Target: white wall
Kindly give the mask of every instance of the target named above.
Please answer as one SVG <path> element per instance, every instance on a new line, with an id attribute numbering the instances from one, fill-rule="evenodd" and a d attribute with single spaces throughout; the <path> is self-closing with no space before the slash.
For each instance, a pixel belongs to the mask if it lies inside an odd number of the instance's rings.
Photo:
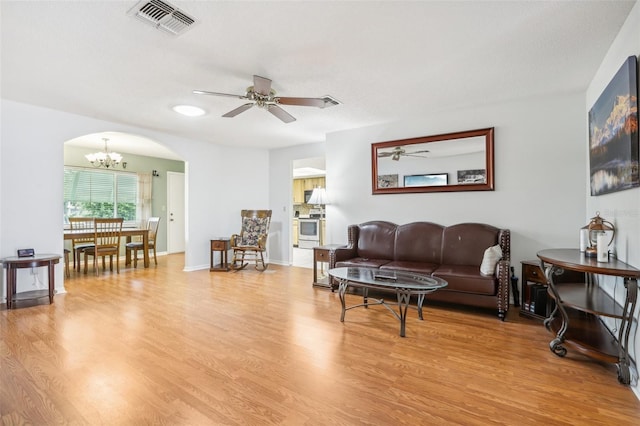
<path id="1" fill-rule="evenodd" d="M 420 220 L 431 221 L 445 225 L 469 221 L 484 222 L 512 230 L 512 262 L 520 276 L 520 260 L 535 259 L 537 250 L 554 247 L 578 247 L 578 228 L 584 225 L 586 184 L 583 178 L 586 172 L 586 154 L 584 148 L 586 136 L 586 118 L 583 114 L 584 96 L 578 92 L 524 100 L 463 110 L 443 112 L 428 117 L 328 134 L 326 144 L 314 144 L 270 151 L 270 202 L 276 223 L 270 231 L 269 244 L 271 261 L 289 264 L 291 211 L 282 211 L 291 205 L 291 160 L 322 155 L 326 152 L 326 187 L 332 203 L 327 206 L 327 244 L 347 242 L 347 225 L 377 219 L 401 223 Z M 495 191 L 489 192 L 372 195 L 370 143 L 482 128 L 495 127 Z"/>
<path id="2" fill-rule="evenodd" d="M 293 198 L 293 178 L 292 173 L 294 160 L 325 156 L 324 142 L 306 144 L 293 147 L 278 149 L 270 151 L 269 158 L 270 168 L 269 175 L 270 193 L 269 204 L 273 210 L 268 242 L 268 254 L 271 262 L 286 265 L 291 264 L 291 253 L 292 247 L 291 232 L 293 213 L 291 209 Z"/>
<path id="3" fill-rule="evenodd" d="M 584 146 L 586 135 L 583 93 L 570 93 L 434 114 L 422 118 L 336 133 L 328 135 L 326 144 L 327 192 L 331 194 L 332 204 L 327 206 L 329 244 L 347 242 L 347 225 L 378 219 L 401 223 L 416 221 L 430 221 L 444 225 L 466 222 L 482 222 L 512 230 L 512 263 L 520 276 L 520 260 L 536 259 L 536 252 L 544 248 L 578 246 L 578 228 L 584 225 L 586 184 L 584 180 L 586 161 Z M 372 195 L 370 143 L 476 129 L 495 126 L 495 192 L 476 192 Z"/>
<path id="4" fill-rule="evenodd" d="M 587 187 L 586 198 L 586 212 L 583 222 L 588 223 L 590 217 L 594 216 L 598 210 L 602 217 L 612 222 L 616 228 L 616 234 L 613 250 L 619 259 L 640 269 L 640 188 L 636 188 L 605 195 L 591 196 Z M 586 109 L 582 112 L 586 115 L 617 71 L 628 57 L 633 55 L 640 56 L 640 3 L 636 3 L 623 27 L 612 44 L 586 92 Z M 612 293 L 621 304 L 624 300 L 625 292 L 622 280 L 609 277 L 602 277 L 601 281 L 605 288 Z M 640 348 L 640 337 L 635 326 L 630 341 L 630 352 L 637 365 Z M 633 390 L 640 399 L 640 386 L 636 383 Z M 584 179 L 588 182 L 589 176 L 589 171 L 587 166 Z M 636 309 L 635 319 L 640 321 L 640 315 Z M 585 155 L 588 159 L 588 147 L 585 143 Z M 609 326 L 615 327 L 609 320 Z"/>
<path id="5" fill-rule="evenodd" d="M 267 150 L 234 148 L 180 138 L 163 133 L 9 101 L 1 100 L 0 107 L 2 122 L 0 150 L 0 257 L 13 256 L 18 248 L 32 247 L 38 252 L 62 253 L 63 143 L 71 138 L 95 132 L 116 131 L 142 135 L 168 147 L 182 157 L 186 162 L 187 198 L 185 270 L 209 267 L 209 239 L 218 236 L 228 236 L 240 229 L 240 209 L 249 205 L 256 208 L 267 208 L 269 200 L 269 158 Z M 64 292 L 62 267 L 56 269 L 56 289 Z M 30 280 L 22 280 L 19 276 L 18 291 L 24 291 Z M 6 298 L 3 284 L 0 299 Z"/>
<path id="6" fill-rule="evenodd" d="M 241 230 L 240 210 L 245 209 L 269 209 L 269 187 L 268 180 L 269 162 L 268 151 L 260 149 L 238 148 L 214 145 L 204 142 L 190 141 L 182 147 L 180 153 L 187 160 L 186 169 L 187 179 L 186 202 L 188 207 L 186 252 L 185 257 L 185 270 L 209 268 L 209 259 L 210 239 L 217 237 L 227 237 Z"/>

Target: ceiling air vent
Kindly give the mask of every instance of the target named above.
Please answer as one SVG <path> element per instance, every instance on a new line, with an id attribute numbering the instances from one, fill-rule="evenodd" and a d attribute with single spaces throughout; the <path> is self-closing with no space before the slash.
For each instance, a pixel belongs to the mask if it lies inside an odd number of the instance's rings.
<path id="1" fill-rule="evenodd" d="M 161 0 L 142 0 L 129 10 L 128 14 L 132 15 L 153 26 L 159 29 L 174 35 L 179 35 L 185 32 L 191 26 L 195 23 L 195 19 L 191 17 L 184 12 L 173 6 Z"/>

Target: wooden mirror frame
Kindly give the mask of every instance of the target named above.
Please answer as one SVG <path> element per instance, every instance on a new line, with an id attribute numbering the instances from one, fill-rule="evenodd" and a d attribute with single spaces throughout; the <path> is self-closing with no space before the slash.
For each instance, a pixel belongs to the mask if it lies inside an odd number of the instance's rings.
<path id="1" fill-rule="evenodd" d="M 372 194 L 416 193 L 439 192 L 484 191 L 494 191 L 494 128 L 481 129 L 430 136 L 375 143 L 371 144 L 372 178 Z M 485 140 L 485 158 L 486 180 L 484 183 L 456 184 L 437 186 L 421 186 L 399 187 L 384 188 L 378 187 L 378 149 L 387 149 L 391 147 L 447 141 L 454 143 L 457 140 L 479 136 L 484 136 Z"/>

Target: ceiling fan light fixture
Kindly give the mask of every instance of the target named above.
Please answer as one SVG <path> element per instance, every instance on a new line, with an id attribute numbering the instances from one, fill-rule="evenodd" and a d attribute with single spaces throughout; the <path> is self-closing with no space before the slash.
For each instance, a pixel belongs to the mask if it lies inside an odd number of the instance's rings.
<path id="1" fill-rule="evenodd" d="M 177 105 L 172 108 L 176 113 L 190 117 L 194 117 L 201 116 L 205 114 L 205 110 L 199 107 L 190 105 Z"/>
<path id="2" fill-rule="evenodd" d="M 245 104 L 223 115 L 223 117 L 233 117 L 255 105 L 259 108 L 266 110 L 278 118 L 285 123 L 290 123 L 297 120 L 293 116 L 280 107 L 280 105 L 301 106 L 323 108 L 340 104 L 341 103 L 329 95 L 319 98 L 297 97 L 286 97 L 276 96 L 276 91 L 271 88 L 272 80 L 257 75 L 253 75 L 254 84 L 248 87 L 243 95 L 237 95 L 224 93 L 199 90 L 193 90 L 194 94 L 234 97 L 255 102 Z"/>

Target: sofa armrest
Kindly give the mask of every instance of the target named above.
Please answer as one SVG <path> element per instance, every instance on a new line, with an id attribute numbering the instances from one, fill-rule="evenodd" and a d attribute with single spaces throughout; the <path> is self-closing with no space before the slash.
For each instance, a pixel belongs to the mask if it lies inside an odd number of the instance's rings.
<path id="1" fill-rule="evenodd" d="M 351 259 L 357 257 L 358 247 L 359 228 L 358 225 L 349 225 L 347 230 L 348 236 L 348 241 L 347 246 L 335 249 L 332 256 L 330 256 L 330 261 L 329 265 L 330 269 L 335 267 L 336 262 Z"/>
<path id="2" fill-rule="evenodd" d="M 502 251 L 502 259 L 510 262 L 510 229 L 500 229 L 498 237 L 498 241 Z"/>
<path id="3" fill-rule="evenodd" d="M 347 246 L 345 247 L 337 248 L 333 251 L 333 255 L 330 259 L 330 268 L 334 268 L 336 263 L 336 262 L 351 259 L 357 257 L 357 249 L 354 247 Z"/>
<path id="4" fill-rule="evenodd" d="M 498 262 L 496 270 L 496 278 L 498 282 L 497 295 L 498 315 L 501 320 L 504 321 L 509 309 L 510 279 L 510 262 L 504 258 Z"/>

